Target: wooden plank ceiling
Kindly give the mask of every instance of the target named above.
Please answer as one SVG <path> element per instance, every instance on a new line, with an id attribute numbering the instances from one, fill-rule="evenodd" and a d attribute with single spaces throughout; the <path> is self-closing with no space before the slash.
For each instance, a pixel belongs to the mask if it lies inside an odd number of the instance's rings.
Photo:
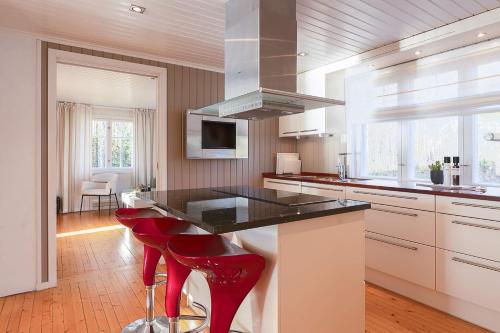
<path id="1" fill-rule="evenodd" d="M 21 30 L 52 36 L 63 39 L 74 40 L 154 55 L 180 63 L 222 71 L 224 59 L 224 0 L 73 0 L 69 1 L 51 0 L 0 0 L 0 25 Z M 319 67 L 384 45 L 432 29 L 499 7 L 500 0 L 297 0 L 298 42 L 298 51 L 308 52 L 308 56 L 299 58 L 299 72 Z M 130 2 L 147 8 L 143 15 L 129 11 Z"/>

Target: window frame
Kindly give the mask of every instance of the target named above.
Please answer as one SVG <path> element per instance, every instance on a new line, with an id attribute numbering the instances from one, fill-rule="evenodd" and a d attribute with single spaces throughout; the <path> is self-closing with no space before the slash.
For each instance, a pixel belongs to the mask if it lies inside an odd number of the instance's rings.
<path id="1" fill-rule="evenodd" d="M 373 122 L 362 124 L 360 131 L 353 130 L 353 133 L 358 133 L 358 139 L 353 142 L 353 147 L 355 150 L 357 140 L 360 144 L 358 157 L 351 159 L 357 166 L 359 177 L 373 179 L 395 180 L 399 182 L 413 182 L 431 184 L 430 179 L 414 179 L 413 175 L 414 156 L 411 152 L 412 143 L 415 138 L 412 131 L 411 121 L 415 119 L 401 119 L 399 120 L 382 120 L 378 122 L 394 121 L 399 123 L 400 139 L 400 144 L 398 148 L 398 177 L 389 177 L 371 176 L 367 174 L 366 169 L 365 131 L 366 125 L 376 123 Z M 478 157 L 477 126 L 476 115 L 484 113 L 499 113 L 499 111 L 492 111 L 490 112 L 478 112 L 462 115 L 456 115 L 452 114 L 448 115 L 458 117 L 458 156 L 460 157 L 462 173 L 461 177 L 464 184 L 479 185 L 493 187 L 500 187 L 500 183 L 487 183 L 478 181 L 478 167 L 477 169 Z M 428 117 L 424 119 L 438 119 L 447 116 L 440 116 L 438 117 Z"/>
<path id="2" fill-rule="evenodd" d="M 104 172 L 128 172 L 133 171 L 134 167 L 135 140 L 134 135 L 134 122 L 132 118 L 126 117 L 107 116 L 101 115 L 93 115 L 92 122 L 95 120 L 106 121 L 106 129 L 105 152 L 105 167 L 100 168 L 92 166 L 92 171 L 101 173 Z M 112 124 L 113 122 L 127 122 L 132 123 L 131 153 L 131 167 L 112 167 L 112 139 L 113 141 Z"/>

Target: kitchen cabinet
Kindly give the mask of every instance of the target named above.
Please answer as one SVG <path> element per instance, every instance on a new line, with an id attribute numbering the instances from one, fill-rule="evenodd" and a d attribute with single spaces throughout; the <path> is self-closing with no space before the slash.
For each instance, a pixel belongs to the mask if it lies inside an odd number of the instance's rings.
<path id="1" fill-rule="evenodd" d="M 434 195 L 395 191 L 371 189 L 367 188 L 349 187 L 346 191 L 346 197 L 349 199 L 364 201 L 392 206 L 405 207 L 415 209 L 431 211 L 435 211 L 435 199 Z"/>
<path id="2" fill-rule="evenodd" d="M 282 180 L 276 179 L 264 178 L 264 188 L 273 189 L 283 191 L 293 192 L 300 193 L 301 191 L 301 183 L 300 181 L 296 181 Z"/>
<path id="3" fill-rule="evenodd" d="M 500 311 L 500 263 L 480 258 L 446 250 L 437 249 L 436 256 L 436 287 L 437 291 L 496 311 Z"/>
<path id="4" fill-rule="evenodd" d="M 436 216 L 436 246 L 443 249 L 467 254 L 492 260 L 498 261 L 500 266 L 500 222 L 460 216 L 450 215 L 438 213 Z"/>
<path id="5" fill-rule="evenodd" d="M 345 188 L 341 186 L 332 185 L 326 184 L 312 183 L 302 182 L 301 187 L 301 192 L 303 193 L 322 196 L 336 198 L 334 199 L 341 200 L 345 199 Z"/>
<path id="6" fill-rule="evenodd" d="M 370 232 L 366 232 L 366 266 L 371 268 L 430 289 L 435 289 L 435 251 L 434 247 L 382 235 Z"/>
<path id="7" fill-rule="evenodd" d="M 343 115 L 345 107 L 343 106 L 336 106 L 332 107 L 312 110 L 299 114 L 284 116 L 279 118 L 279 133 L 280 137 L 288 137 L 303 136 L 323 134 L 338 134 L 344 132 L 345 120 L 344 121 L 345 116 Z"/>
<path id="8" fill-rule="evenodd" d="M 279 118 L 279 137 L 291 137 L 330 134 L 345 134 L 346 130 L 346 125 L 345 106 L 338 105 L 325 108 L 310 110 L 300 114 L 285 116 Z M 323 96 L 339 100 L 345 100 L 345 87 L 344 89 L 345 72 L 343 70 L 325 74 L 319 72 L 311 71 L 298 75 L 298 92 L 318 96 Z"/>
<path id="9" fill-rule="evenodd" d="M 372 208 L 365 213 L 366 230 L 385 235 L 415 242 L 425 244 L 431 246 L 435 246 L 435 213 L 433 212 L 390 206 L 381 205 L 372 203 Z"/>
<path id="10" fill-rule="evenodd" d="M 441 196 L 436 196 L 436 212 L 460 216 L 465 216 L 500 221 L 500 202 L 472 199 L 461 198 Z"/>
<path id="11" fill-rule="evenodd" d="M 279 117 L 279 137 L 293 137 L 298 136 L 304 119 L 304 113 L 299 113 L 301 114 L 296 114 L 287 116 Z"/>

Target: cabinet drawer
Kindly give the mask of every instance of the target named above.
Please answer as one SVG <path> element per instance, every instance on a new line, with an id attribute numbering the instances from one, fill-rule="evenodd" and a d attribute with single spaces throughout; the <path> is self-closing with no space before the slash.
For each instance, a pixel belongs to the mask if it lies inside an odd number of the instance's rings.
<path id="1" fill-rule="evenodd" d="M 500 222 L 472 218 L 460 216 L 442 214 L 438 213 L 436 217 L 436 246 L 443 249 L 464 253 L 492 260 L 500 261 Z"/>
<path id="2" fill-rule="evenodd" d="M 436 251 L 436 289 L 440 292 L 459 298 L 496 311 L 500 311 L 500 263 L 461 254 L 455 252 L 438 249 Z"/>
<path id="3" fill-rule="evenodd" d="M 280 190 L 283 191 L 296 192 L 300 193 L 301 189 L 301 182 L 295 181 L 290 181 L 280 180 L 265 178 L 264 181 L 264 187 L 270 189 Z"/>
<path id="4" fill-rule="evenodd" d="M 345 188 L 340 186 L 322 184 L 302 182 L 301 188 L 301 192 L 303 193 L 322 196 L 335 198 L 339 200 L 345 199 Z"/>
<path id="5" fill-rule="evenodd" d="M 436 196 L 436 210 L 437 212 L 455 215 L 466 216 L 484 219 L 495 220 L 500 220 L 500 202 L 469 199 L 441 196 Z"/>
<path id="6" fill-rule="evenodd" d="M 431 289 L 435 289 L 435 248 L 428 246 L 415 243 L 366 231 L 366 266 L 385 273 Z"/>
<path id="7" fill-rule="evenodd" d="M 435 200 L 433 195 L 415 193 L 369 189 L 363 188 L 347 187 L 346 192 L 346 197 L 349 199 L 364 201 L 381 204 L 395 206 L 431 211 L 435 211 Z"/>
<path id="8" fill-rule="evenodd" d="M 398 207 L 388 206 L 377 204 L 372 204 L 372 209 L 365 211 L 366 230 L 374 232 L 432 246 L 435 246 L 435 213 L 426 211 Z"/>

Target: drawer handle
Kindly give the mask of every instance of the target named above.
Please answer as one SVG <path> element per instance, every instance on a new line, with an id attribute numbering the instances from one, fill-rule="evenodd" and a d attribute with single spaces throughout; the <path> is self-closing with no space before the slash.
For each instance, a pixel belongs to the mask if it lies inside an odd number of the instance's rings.
<path id="1" fill-rule="evenodd" d="M 473 223 L 458 221 L 459 220 L 454 220 L 450 223 L 467 226 L 480 228 L 487 229 L 491 230 L 500 231 L 500 228 L 491 226 L 483 225 Z"/>
<path id="2" fill-rule="evenodd" d="M 353 193 L 364 194 L 370 195 L 383 196 L 387 197 L 405 199 L 412 200 L 416 200 L 419 198 L 415 197 L 405 196 L 386 194 L 377 193 L 362 191 L 353 191 Z"/>
<path id="3" fill-rule="evenodd" d="M 407 249 L 414 251 L 416 251 L 419 249 L 416 247 L 407 245 L 389 241 L 378 238 L 365 235 L 365 238 L 388 244 L 395 246 L 401 247 Z"/>
<path id="4" fill-rule="evenodd" d="M 371 208 L 371 210 L 383 212 L 394 214 L 396 214 L 413 217 L 418 217 L 418 214 L 402 212 L 390 210 L 377 208 Z"/>
<path id="5" fill-rule="evenodd" d="M 472 204 L 468 203 L 458 202 L 452 202 L 452 205 L 466 206 L 469 207 L 482 208 L 489 209 L 500 210 L 500 207 L 485 205 Z"/>
<path id="6" fill-rule="evenodd" d="M 471 261 L 463 259 L 457 257 L 453 257 L 452 260 L 458 262 L 481 268 L 490 270 L 498 272 L 500 272 L 500 268 L 495 267 L 478 263 Z"/>
<path id="7" fill-rule="evenodd" d="M 303 130 L 299 132 L 311 132 L 318 131 L 318 129 L 310 129 L 308 130 Z"/>
<path id="8" fill-rule="evenodd" d="M 345 190 L 337 189 L 331 189 L 319 187 L 307 185 L 302 185 L 302 187 L 310 188 L 315 189 L 326 190 L 331 191 L 342 192 Z"/>
<path id="9" fill-rule="evenodd" d="M 287 131 L 285 132 L 281 133 L 283 134 L 287 134 L 298 133 L 298 131 Z"/>
<path id="10" fill-rule="evenodd" d="M 269 180 L 266 182 L 276 184 L 288 185 L 295 186 L 299 186 L 299 184 L 285 183 L 286 182 L 271 181 Z"/>

